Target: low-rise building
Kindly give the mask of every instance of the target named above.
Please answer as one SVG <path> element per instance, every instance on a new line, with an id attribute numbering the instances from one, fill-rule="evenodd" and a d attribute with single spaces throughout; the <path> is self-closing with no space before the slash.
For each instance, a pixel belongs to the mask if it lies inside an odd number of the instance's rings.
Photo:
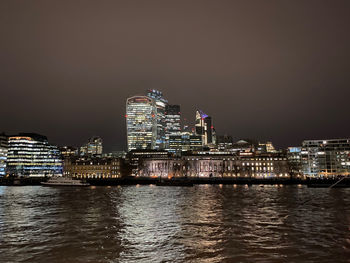
<path id="1" fill-rule="evenodd" d="M 147 158 L 143 159 L 138 172 L 139 176 L 164 177 L 182 176 L 193 177 L 226 177 L 249 178 L 289 178 L 290 176 L 288 162 L 286 156 L 282 154 L 256 154 L 247 156 L 243 155 L 231 154 L 227 152 L 199 152 L 195 154 L 186 155 L 176 158 L 172 157 L 162 158 Z"/>
<path id="2" fill-rule="evenodd" d="M 122 177 L 122 162 L 121 158 L 103 158 L 93 157 L 89 158 L 80 157 L 76 158 L 66 158 L 64 161 L 64 167 L 63 172 L 64 176 L 76 178 L 118 178 Z"/>

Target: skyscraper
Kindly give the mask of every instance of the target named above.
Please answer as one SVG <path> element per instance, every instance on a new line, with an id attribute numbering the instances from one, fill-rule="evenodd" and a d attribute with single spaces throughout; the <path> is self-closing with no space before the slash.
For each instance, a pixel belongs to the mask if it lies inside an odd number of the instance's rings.
<path id="1" fill-rule="evenodd" d="M 165 135 L 166 145 L 166 149 L 170 149 L 169 139 L 170 135 L 181 135 L 181 119 L 180 106 L 178 105 L 168 105 L 166 106 L 165 125 Z"/>
<path id="2" fill-rule="evenodd" d="M 128 98 L 126 104 L 126 115 L 127 137 L 127 143 L 128 151 L 134 150 L 145 149 L 156 149 L 157 131 L 157 110 L 156 105 L 154 99 L 147 96 L 133 96 L 135 97 Z"/>
<path id="3" fill-rule="evenodd" d="M 24 176 L 28 177 L 35 176 L 62 176 L 62 161 L 60 152 L 57 147 L 49 144 L 46 137 L 38 134 L 28 133 L 21 133 L 16 136 L 10 136 L 8 140 L 8 147 L 7 168 L 8 174 L 18 176 Z"/>
<path id="4" fill-rule="evenodd" d="M 98 137 L 99 136 L 96 136 L 89 138 L 88 142 L 80 148 L 80 155 L 85 156 L 101 156 L 103 151 L 103 147 L 102 142 L 103 144 L 102 138 Z"/>
<path id="5" fill-rule="evenodd" d="M 8 143 L 8 139 L 6 135 L 2 133 L 1 135 L 0 133 L 0 177 L 6 175 L 6 163 L 7 159 Z"/>
<path id="6" fill-rule="evenodd" d="M 202 111 L 201 110 L 197 110 L 196 112 L 196 116 L 195 131 L 197 135 L 201 135 L 202 137 L 202 145 L 205 146 L 212 143 L 212 122 L 211 117 L 206 114 Z"/>
<path id="7" fill-rule="evenodd" d="M 168 103 L 168 102 L 163 96 L 162 92 L 157 90 L 152 89 L 147 91 L 147 97 L 154 99 L 156 110 L 157 131 L 157 135 L 155 149 L 160 150 L 165 148 L 166 138 L 165 129 L 166 107 Z"/>

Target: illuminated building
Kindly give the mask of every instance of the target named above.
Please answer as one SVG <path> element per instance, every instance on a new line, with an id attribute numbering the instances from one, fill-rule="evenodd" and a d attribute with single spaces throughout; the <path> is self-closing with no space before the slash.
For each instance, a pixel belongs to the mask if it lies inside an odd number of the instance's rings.
<path id="1" fill-rule="evenodd" d="M 257 146 L 257 151 L 261 152 L 262 153 L 272 153 L 277 152 L 274 147 L 271 141 L 269 141 L 265 143 L 259 143 Z"/>
<path id="2" fill-rule="evenodd" d="M 103 151 L 103 147 L 102 142 L 103 144 L 102 138 L 96 136 L 90 138 L 87 143 L 80 148 L 80 155 L 85 156 L 101 156 Z"/>
<path id="3" fill-rule="evenodd" d="M 6 175 L 6 165 L 7 159 L 8 143 L 8 139 L 6 135 L 2 133 L 1 135 L 0 133 L 0 177 L 1 177 Z"/>
<path id="4" fill-rule="evenodd" d="M 64 161 L 64 176 L 79 178 L 118 178 L 122 176 L 121 165 L 121 158 L 108 158 L 90 157 L 86 158 L 80 157 L 81 158 L 75 157 L 77 158 L 66 158 Z"/>
<path id="5" fill-rule="evenodd" d="M 222 151 L 226 151 L 232 149 L 233 147 L 233 140 L 232 136 L 224 135 L 222 136 L 217 136 L 217 146 L 218 150 Z"/>
<path id="6" fill-rule="evenodd" d="M 266 179 L 271 178 L 290 179 L 288 162 L 286 156 L 282 154 L 254 154 L 250 156 L 243 156 L 227 153 L 202 151 L 194 154 L 183 155 L 181 158 L 172 158 L 168 157 L 158 158 L 144 158 L 139 166 L 140 167 L 139 174 L 143 176 L 147 176 L 156 177 L 160 176 L 165 177 L 181 177 L 185 176 L 190 177 L 221 177 Z"/>
<path id="7" fill-rule="evenodd" d="M 147 95 L 147 97 L 151 98 L 154 100 L 156 109 L 157 135 L 156 140 L 155 150 L 156 149 L 160 150 L 165 149 L 166 145 L 165 122 L 166 116 L 166 107 L 168 102 L 163 96 L 162 92 L 157 90 L 151 89 L 153 90 L 148 90 Z"/>
<path id="8" fill-rule="evenodd" d="M 168 105 L 166 106 L 165 125 L 165 131 L 166 145 L 166 149 L 176 149 L 170 146 L 170 144 L 174 143 L 169 141 L 170 135 L 181 135 L 181 119 L 180 106 L 178 105 Z"/>
<path id="9" fill-rule="evenodd" d="M 202 136 L 202 145 L 204 145 L 204 146 L 212 143 L 212 131 L 213 127 L 212 126 L 212 122 L 211 117 L 206 114 L 200 110 L 197 110 L 196 112 L 196 116 L 195 131 L 196 135 L 198 135 Z"/>
<path id="10" fill-rule="evenodd" d="M 301 154 L 302 162 L 302 170 L 304 175 L 308 177 L 325 177 L 348 176 L 350 175 L 350 139 L 332 139 L 330 140 L 309 140 L 303 141 L 302 146 Z"/>
<path id="11" fill-rule="evenodd" d="M 59 149 L 61 153 L 61 154 L 64 158 L 73 156 L 77 156 L 78 154 L 78 149 L 74 147 L 70 146 L 62 146 L 64 147 L 60 147 Z"/>
<path id="12" fill-rule="evenodd" d="M 289 164 L 290 170 L 291 175 L 294 176 L 298 177 L 302 175 L 302 168 L 301 151 L 301 147 L 288 147 L 287 152 L 287 159 Z"/>
<path id="13" fill-rule="evenodd" d="M 126 104 L 126 116 L 127 138 L 127 143 L 128 151 L 134 150 L 145 149 L 156 149 L 157 131 L 157 116 L 156 118 L 157 110 L 156 105 L 154 99 L 147 96 L 133 96 L 135 97 L 128 98 Z"/>
<path id="14" fill-rule="evenodd" d="M 30 133 L 21 133 L 16 136 L 10 136 L 8 139 L 8 146 L 7 169 L 9 175 L 30 177 L 33 176 L 62 176 L 62 161 L 60 152 L 57 147 L 49 144 L 46 137 L 41 135 Z"/>
<path id="15" fill-rule="evenodd" d="M 179 134 L 169 134 L 168 137 L 168 147 L 167 151 L 178 154 L 182 152 L 183 146 L 183 139 L 181 133 L 177 133 Z"/>

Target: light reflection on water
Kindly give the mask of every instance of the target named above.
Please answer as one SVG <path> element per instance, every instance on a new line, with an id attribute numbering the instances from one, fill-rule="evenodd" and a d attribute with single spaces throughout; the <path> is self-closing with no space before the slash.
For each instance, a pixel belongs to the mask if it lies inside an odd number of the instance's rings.
<path id="1" fill-rule="evenodd" d="M 0 262 L 319 262 L 349 262 L 350 254 L 350 189 L 311 189 L 299 186 L 261 186 L 204 185 L 192 187 L 169 187 L 141 186 L 78 188 L 55 188 L 35 186 L 21 187 L 0 187 Z"/>

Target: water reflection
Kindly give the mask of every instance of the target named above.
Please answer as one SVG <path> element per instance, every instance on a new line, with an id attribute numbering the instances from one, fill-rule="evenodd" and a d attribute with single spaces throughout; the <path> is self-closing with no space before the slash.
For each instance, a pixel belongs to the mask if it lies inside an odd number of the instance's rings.
<path id="1" fill-rule="evenodd" d="M 190 188 L 145 186 L 122 187 L 67 188 L 31 187 L 0 187 L 0 253 L 2 262 L 246 262 L 327 262 L 331 259 L 337 262 L 348 262 L 350 247 L 350 189 L 311 189 L 301 186 L 278 186 L 204 185 Z"/>

